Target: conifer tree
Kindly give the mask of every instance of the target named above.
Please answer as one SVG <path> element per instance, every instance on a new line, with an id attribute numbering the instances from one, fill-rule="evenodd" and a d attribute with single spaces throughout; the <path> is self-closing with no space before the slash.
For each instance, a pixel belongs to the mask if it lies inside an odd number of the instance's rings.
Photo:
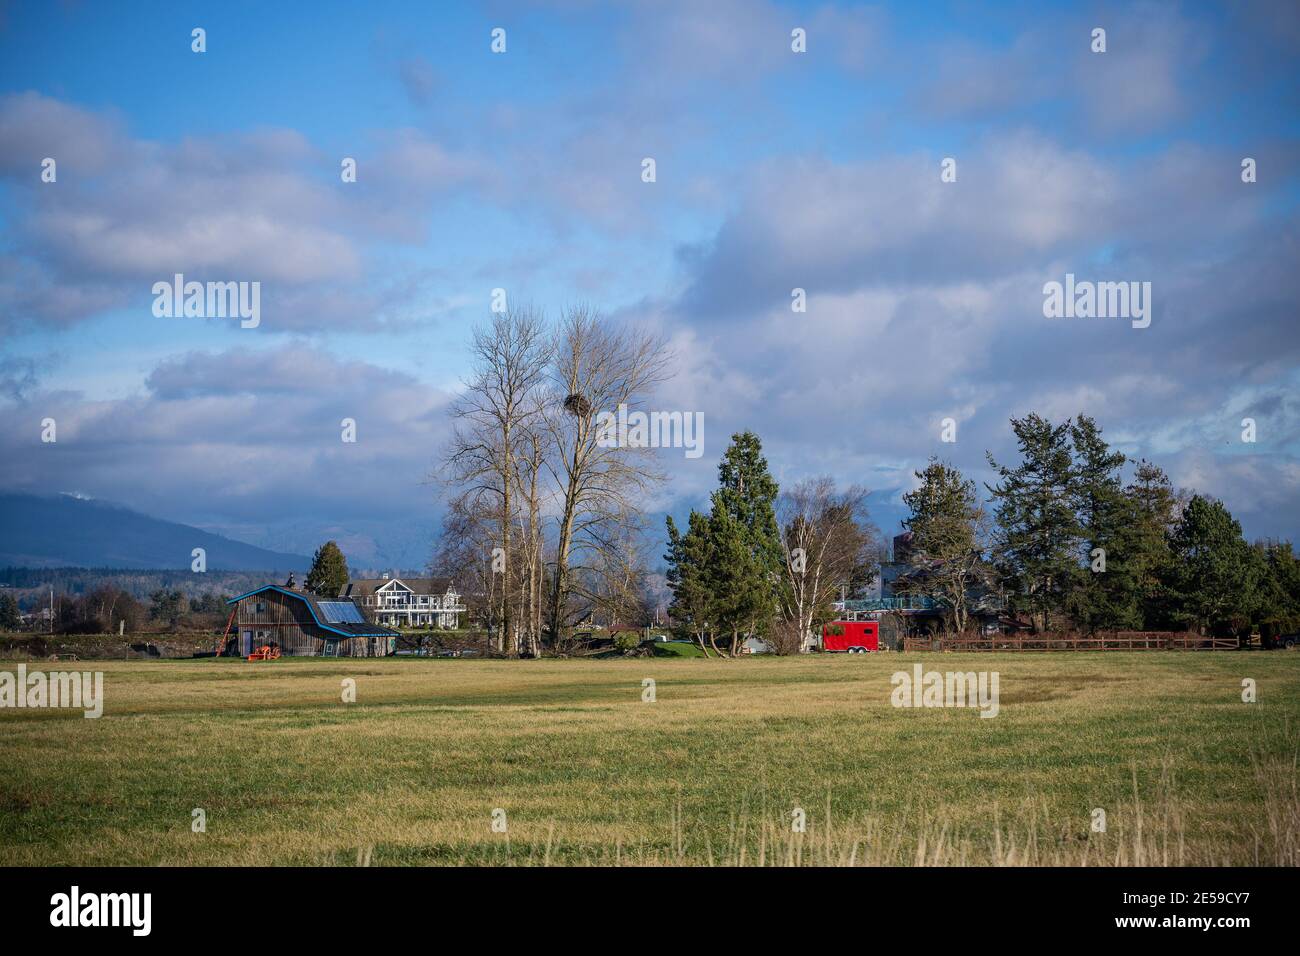
<path id="1" fill-rule="evenodd" d="M 1080 415 L 1071 428 L 1074 463 L 1072 494 L 1076 518 L 1083 540 L 1081 563 L 1067 601 L 1067 608 L 1077 624 L 1090 633 L 1103 629 L 1136 629 L 1142 626 L 1141 594 L 1138 576 L 1141 569 L 1135 560 L 1137 545 L 1133 504 L 1124 494 L 1120 472 L 1126 460 L 1122 453 L 1111 451 L 1094 419 Z"/>
<path id="2" fill-rule="evenodd" d="M 716 622 L 717 615 L 712 611 L 712 587 L 708 577 L 712 563 L 709 551 L 711 543 L 707 516 L 692 510 L 689 517 L 687 533 L 682 534 L 670 515 L 667 519 L 668 544 L 666 581 L 673 596 L 669 609 L 670 617 L 697 642 L 704 653 L 708 656 L 707 640 L 716 649 L 712 636 L 711 621 Z"/>
<path id="3" fill-rule="evenodd" d="M 777 610 L 777 589 L 784 585 L 782 572 L 784 557 L 775 507 L 779 489 L 770 472 L 758 437 L 750 431 L 735 434 L 719 465 L 720 488 L 713 493 L 709 525 L 713 599 L 718 609 L 718 630 L 731 634 L 731 653 L 738 653 L 742 634 L 764 632 Z"/>
<path id="4" fill-rule="evenodd" d="M 346 586 L 350 576 L 345 557 L 334 540 L 327 542 L 317 549 L 313 558 L 313 562 L 305 581 L 305 589 L 324 597 L 337 597 Z"/>
<path id="5" fill-rule="evenodd" d="M 1167 476 L 1159 466 L 1141 459 L 1135 467 L 1134 478 L 1124 490 L 1132 522 L 1130 546 L 1127 560 L 1135 579 L 1142 628 L 1148 630 L 1169 629 L 1174 623 L 1170 616 L 1169 597 L 1164 588 L 1164 583 L 1172 557 L 1168 540 L 1175 526 L 1179 503 Z"/>
<path id="6" fill-rule="evenodd" d="M 0 630 L 17 630 L 21 623 L 21 616 L 17 602 L 11 594 L 0 594 Z"/>
<path id="7" fill-rule="evenodd" d="M 1241 526 L 1220 502 L 1197 495 L 1188 503 L 1170 540 L 1173 559 L 1165 580 L 1172 595 L 1175 618 L 1199 631 L 1249 633 L 1249 620 L 1256 606 L 1259 568 L 1241 534 Z"/>
<path id="8" fill-rule="evenodd" d="M 949 464 L 932 457 L 926 469 L 914 473 L 922 484 L 902 497 L 910 513 L 901 524 L 912 533 L 908 562 L 914 569 L 900 588 L 923 594 L 949 610 L 954 629 L 959 633 L 966 629 L 969 611 L 969 592 L 980 577 L 982 548 L 980 535 L 985 513 L 977 497 L 975 483 Z"/>
<path id="9" fill-rule="evenodd" d="M 1028 612 L 1036 632 L 1048 629 L 1052 615 L 1063 609 L 1068 587 L 1076 575 L 1081 532 L 1072 504 L 1073 472 L 1069 441 L 1070 420 L 1056 426 L 1033 412 L 1024 418 L 1011 420 L 1022 460 L 1016 468 L 999 465 L 989 453 L 988 462 L 1001 479 L 996 485 L 987 486 L 995 501 L 997 526 L 994 555 L 1003 579 L 1015 596 L 1014 609 Z"/>

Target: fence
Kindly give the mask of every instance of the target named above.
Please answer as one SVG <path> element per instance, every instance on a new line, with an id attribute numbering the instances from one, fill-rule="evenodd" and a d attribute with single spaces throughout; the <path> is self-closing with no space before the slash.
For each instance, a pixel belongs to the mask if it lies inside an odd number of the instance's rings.
<path id="1" fill-rule="evenodd" d="M 1208 637 L 1193 633 L 1169 632 L 1121 632 L 1090 635 L 1046 633 L 1038 634 L 931 636 L 908 636 L 903 639 L 903 651 L 1003 652 L 1060 651 L 1087 651 L 1232 650 L 1239 646 L 1236 638 Z"/>

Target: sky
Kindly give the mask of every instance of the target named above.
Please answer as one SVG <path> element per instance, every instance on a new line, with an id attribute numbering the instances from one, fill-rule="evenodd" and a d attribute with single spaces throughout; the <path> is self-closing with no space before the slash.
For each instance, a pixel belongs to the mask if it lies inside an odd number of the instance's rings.
<path id="1" fill-rule="evenodd" d="M 824 474 L 869 487 L 876 523 L 893 534 L 916 471 L 934 454 L 989 482 L 987 455 L 1014 460 L 1011 417 L 1092 415 L 1120 451 L 1163 465 L 1175 484 L 1223 499 L 1250 537 L 1296 538 L 1300 528 L 1300 295 L 1300 5 L 1291 2 L 823 4 L 753 2 L 227 3 L 0 2 L 0 490 L 88 495 L 276 549 L 305 553 L 332 536 L 359 567 L 422 567 L 439 528 L 438 463 L 450 429 L 447 407 L 467 377 L 470 328 L 488 319 L 494 289 L 554 316 L 576 303 L 667 338 L 673 372 L 647 406 L 704 415 L 704 454 L 660 451 L 669 479 L 645 504 L 653 514 L 704 507 L 730 434 L 754 429 L 780 482 Z M 179 273 L 194 281 L 260 282 L 261 322 L 154 315 L 153 284 Z M 1150 283 L 1151 319 L 1045 317 L 1044 285 L 1077 280 Z M 341 441 L 342 419 L 356 421 L 356 442 Z M 41 441 L 45 418 L 57 422 L 57 441 Z M 356 182 L 340 176 L 344 157 L 356 160 Z M 793 289 L 805 289 L 806 312 L 792 310 Z M 192 50 L 194 28 L 205 30 L 206 51 Z"/>

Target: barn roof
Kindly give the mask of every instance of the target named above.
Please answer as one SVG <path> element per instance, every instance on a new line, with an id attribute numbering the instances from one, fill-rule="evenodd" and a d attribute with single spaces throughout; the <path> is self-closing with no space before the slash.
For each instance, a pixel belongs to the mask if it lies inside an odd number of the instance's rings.
<path id="1" fill-rule="evenodd" d="M 387 637 L 398 636 L 399 631 L 365 622 L 359 608 L 350 598 L 322 599 L 313 594 L 276 585 L 266 585 L 227 600 L 227 604 L 235 604 L 244 599 L 268 591 L 275 591 L 303 601 L 307 606 L 317 626 L 344 637 Z M 346 609 L 337 605 L 347 605 Z"/>

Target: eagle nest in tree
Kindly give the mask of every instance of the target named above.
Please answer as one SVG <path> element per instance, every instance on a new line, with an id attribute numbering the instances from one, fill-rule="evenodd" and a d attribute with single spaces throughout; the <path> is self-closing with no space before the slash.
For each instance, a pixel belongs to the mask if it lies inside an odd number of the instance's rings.
<path id="1" fill-rule="evenodd" d="M 590 401 L 583 395 L 576 393 L 572 393 L 567 396 L 563 403 L 565 409 L 570 413 L 581 418 L 585 418 L 590 415 L 592 408 Z"/>

